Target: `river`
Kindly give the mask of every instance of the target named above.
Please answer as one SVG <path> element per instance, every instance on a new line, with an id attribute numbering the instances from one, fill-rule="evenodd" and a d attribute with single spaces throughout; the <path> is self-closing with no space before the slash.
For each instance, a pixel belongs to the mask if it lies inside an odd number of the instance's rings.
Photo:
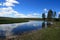
<path id="1" fill-rule="evenodd" d="M 9 36 L 13 34 L 20 34 L 20 33 L 28 32 L 34 30 L 42 29 L 43 28 L 43 26 L 46 26 L 46 27 L 44 27 L 44 28 L 47 28 L 47 25 L 44 25 L 44 22 L 43 21 L 29 21 L 29 22 L 24 22 L 24 23 L 13 23 L 13 24 L 0 24 L 0 36 Z M 46 24 L 46 23 L 45 23 Z"/>

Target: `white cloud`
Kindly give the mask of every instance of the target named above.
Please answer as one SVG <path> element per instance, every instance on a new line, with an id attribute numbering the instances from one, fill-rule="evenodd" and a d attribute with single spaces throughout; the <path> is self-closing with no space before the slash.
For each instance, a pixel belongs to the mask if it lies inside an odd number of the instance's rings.
<path id="1" fill-rule="evenodd" d="M 38 13 L 33 13 L 34 17 L 35 16 L 41 15 Z"/>
<path id="2" fill-rule="evenodd" d="M 15 4 L 19 4 L 19 2 L 15 0 L 4 0 L 7 1 L 1 4 L 0 5 L 5 6 L 7 7 L 0 8 L 0 17 L 8 17 L 21 18 L 37 18 L 42 16 L 38 13 L 26 14 L 26 15 L 22 13 L 18 13 L 20 12 L 14 10 L 12 7 L 13 6 L 15 6 Z"/>
<path id="3" fill-rule="evenodd" d="M 4 2 L 3 5 L 4 6 L 9 6 L 7 7 L 11 6 L 15 6 L 15 4 L 19 4 L 19 2 L 15 0 L 6 0 L 5 4 Z"/>
<path id="4" fill-rule="evenodd" d="M 25 15 L 23 14 L 22 14 L 16 11 L 11 7 L 7 7 L 9 8 L 0 8 L 0 16 L 9 17 L 21 17 Z"/>
<path id="5" fill-rule="evenodd" d="M 0 2 L 0 7 L 2 5 Z"/>
<path id="6" fill-rule="evenodd" d="M 60 12 L 57 13 L 60 14 Z"/>
<path id="7" fill-rule="evenodd" d="M 37 13 L 37 15 L 33 14 L 35 13 L 25 15 L 21 13 L 19 14 L 20 13 L 16 13 L 15 17 L 24 18 L 39 18 L 39 16 L 42 16 Z"/>
<path id="8" fill-rule="evenodd" d="M 41 18 L 42 14 L 40 13 L 41 14 L 37 13 L 34 13 L 26 15 L 30 18 Z"/>
<path id="9" fill-rule="evenodd" d="M 45 12 L 49 11 L 45 8 L 44 11 Z"/>
<path id="10" fill-rule="evenodd" d="M 0 16 L 3 17 L 9 17 L 20 18 L 32 18 L 30 17 L 35 18 L 39 18 L 37 17 L 42 16 L 38 13 L 34 13 L 25 15 L 16 11 L 11 7 L 6 7 L 8 8 L 0 8 Z"/>

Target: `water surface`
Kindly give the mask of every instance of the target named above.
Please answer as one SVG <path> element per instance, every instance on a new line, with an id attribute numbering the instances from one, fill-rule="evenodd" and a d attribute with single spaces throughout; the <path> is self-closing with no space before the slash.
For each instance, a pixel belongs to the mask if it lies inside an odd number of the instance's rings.
<path id="1" fill-rule="evenodd" d="M 0 36 L 2 35 L 6 35 L 19 34 L 24 32 L 28 32 L 34 30 L 42 29 L 42 27 L 43 21 L 30 21 L 28 22 L 20 23 L 8 24 L 1 24 L 0 27 Z"/>

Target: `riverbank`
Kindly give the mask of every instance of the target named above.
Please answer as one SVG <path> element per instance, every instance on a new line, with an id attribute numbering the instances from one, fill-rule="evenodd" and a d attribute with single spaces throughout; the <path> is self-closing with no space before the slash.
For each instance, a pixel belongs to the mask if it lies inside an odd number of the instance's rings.
<path id="1" fill-rule="evenodd" d="M 33 31 L 33 32 L 21 35 L 14 36 L 14 37 L 10 39 L 12 40 L 60 40 L 60 28 L 55 28 L 57 27 L 53 28 L 49 28 L 36 31 Z M 8 38 L 6 39 L 8 40 Z"/>
<path id="2" fill-rule="evenodd" d="M 22 40 L 60 40 L 60 22 L 54 22 L 53 26 L 51 27 L 45 28 L 47 29 L 44 28 L 40 30 L 31 32 L 32 33 L 24 34 L 22 35 L 17 38 L 17 39 Z M 56 25 L 56 26 L 55 27 L 55 25 Z"/>
<path id="3" fill-rule="evenodd" d="M 11 40 L 9 39 L 14 40 L 60 40 L 60 22 L 54 22 L 53 25 L 54 26 L 52 26 L 38 30 L 35 31 L 35 30 L 28 33 L 24 33 L 21 35 L 16 35 L 18 36 L 13 35 L 15 36 L 9 36 L 11 37 L 6 39 L 8 39 Z"/>
<path id="4" fill-rule="evenodd" d="M 38 31 L 27 34 L 22 35 L 20 38 L 20 40 L 60 40 L 60 28 L 46 28 L 48 29 L 43 29 Z"/>
<path id="5" fill-rule="evenodd" d="M 1 19 L 0 17 L 0 24 L 5 24 L 16 23 L 27 22 L 29 21 L 26 19 L 18 19 L 14 18 L 16 19 L 12 18 L 7 18 Z"/>
<path id="6" fill-rule="evenodd" d="M 27 22 L 31 20 L 43 21 L 42 20 L 44 19 L 40 18 L 16 18 L 4 17 L 0 17 L 0 24 L 5 24 L 16 23 Z M 57 19 L 55 19 L 55 21 L 60 21 Z M 46 19 L 47 21 L 47 18 Z"/>
<path id="7" fill-rule="evenodd" d="M 4 17 L 0 17 L 0 24 L 5 24 L 16 23 L 27 22 L 30 20 L 41 20 L 41 18 L 14 18 Z"/>

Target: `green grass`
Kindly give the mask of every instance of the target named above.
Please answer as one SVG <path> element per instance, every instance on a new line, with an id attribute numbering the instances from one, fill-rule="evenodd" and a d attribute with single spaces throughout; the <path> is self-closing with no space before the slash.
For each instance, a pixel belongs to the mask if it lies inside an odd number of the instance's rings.
<path id="1" fill-rule="evenodd" d="M 40 29 L 42 30 L 33 31 L 30 33 L 26 33 L 18 37 L 19 40 L 60 40 L 60 22 L 54 22 L 54 24 L 52 26 L 45 29 L 46 28 Z"/>
<path id="2" fill-rule="evenodd" d="M 18 35 L 17 38 L 14 39 L 15 40 L 60 40 L 60 22 L 54 22 L 54 23 L 51 27 L 40 29 L 42 30 L 33 31 L 29 33 L 25 33 L 21 35 Z M 12 39 L 12 40 L 13 40 L 13 39 Z"/>
<path id="3" fill-rule="evenodd" d="M 52 22 L 55 23 L 53 25 L 45 29 L 46 28 L 40 29 L 42 30 L 33 31 L 29 33 L 24 33 L 23 35 L 19 35 L 16 39 L 23 40 L 60 40 L 60 21 L 58 22 L 59 21 L 55 22 L 57 21 Z M 0 24 L 8 23 L 6 24 L 10 23 L 14 23 L 25 22 L 29 21 L 31 19 L 23 19 L 17 18 L 19 19 L 14 18 L 16 19 L 12 18 L 7 18 L 3 19 L 5 18 L 0 18 Z"/>
<path id="4" fill-rule="evenodd" d="M 24 34 L 20 36 L 20 40 L 60 40 L 60 28 L 48 28 L 46 29 L 38 30 L 38 31 L 27 34 Z"/>
<path id="5" fill-rule="evenodd" d="M 41 18 L 14 18 L 4 17 L 0 17 L 0 24 L 4 24 L 15 23 L 27 22 L 30 20 L 41 20 Z"/>
<path id="6" fill-rule="evenodd" d="M 29 21 L 27 19 L 19 18 L 20 19 L 16 18 L 0 18 L 0 24 L 4 24 L 15 23 L 27 22 Z"/>
<path id="7" fill-rule="evenodd" d="M 53 25 L 55 27 L 60 27 L 60 21 L 56 22 L 56 20 Z"/>

